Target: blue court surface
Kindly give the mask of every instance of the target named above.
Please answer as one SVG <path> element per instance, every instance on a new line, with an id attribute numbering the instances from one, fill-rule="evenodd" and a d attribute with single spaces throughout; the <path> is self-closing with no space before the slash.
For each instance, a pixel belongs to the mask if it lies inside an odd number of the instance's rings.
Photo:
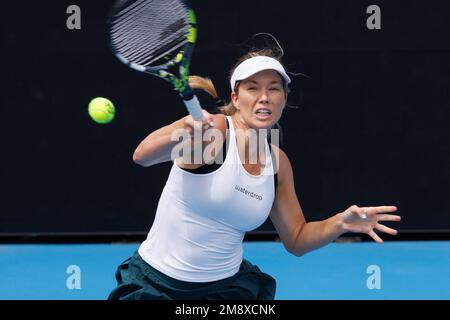
<path id="1" fill-rule="evenodd" d="M 431 241 L 411 242 L 386 242 L 381 245 L 374 243 L 334 243 L 301 257 L 296 257 L 286 252 L 280 242 L 244 242 L 245 257 L 278 280 L 276 300 L 344 299 L 450 299 L 450 241 Z M 5 300 L 17 299 L 86 300 L 105 300 L 110 290 L 115 287 L 114 273 L 117 266 L 137 249 L 139 244 L 80 244 L 58 245 L 42 244 L 34 245 L 0 245 L 0 299 Z"/>

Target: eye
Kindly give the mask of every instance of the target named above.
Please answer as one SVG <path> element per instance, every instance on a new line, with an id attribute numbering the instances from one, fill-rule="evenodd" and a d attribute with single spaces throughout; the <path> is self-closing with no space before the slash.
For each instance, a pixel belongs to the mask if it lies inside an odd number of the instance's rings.
<path id="1" fill-rule="evenodd" d="M 252 90 L 252 91 L 257 89 L 255 88 L 257 87 L 248 87 L 247 90 Z"/>
<path id="2" fill-rule="evenodd" d="M 275 91 L 279 91 L 282 89 L 278 87 L 273 87 L 268 90 Z"/>

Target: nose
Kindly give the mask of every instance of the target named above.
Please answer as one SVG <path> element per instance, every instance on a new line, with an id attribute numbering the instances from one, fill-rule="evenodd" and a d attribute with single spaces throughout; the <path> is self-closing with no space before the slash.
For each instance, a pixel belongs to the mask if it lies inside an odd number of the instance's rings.
<path id="1" fill-rule="evenodd" d="M 268 95 L 266 90 L 262 90 L 261 93 L 261 97 L 260 95 L 259 101 L 260 103 L 264 103 L 265 104 L 269 102 Z"/>

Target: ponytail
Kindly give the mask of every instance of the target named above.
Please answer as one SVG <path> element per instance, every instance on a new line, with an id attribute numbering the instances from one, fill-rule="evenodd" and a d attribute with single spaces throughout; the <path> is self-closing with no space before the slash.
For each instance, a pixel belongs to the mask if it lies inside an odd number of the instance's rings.
<path id="1" fill-rule="evenodd" d="M 219 113 L 229 116 L 233 115 L 237 111 L 232 102 L 225 104 L 219 97 L 216 90 L 214 85 L 211 79 L 203 77 L 197 76 L 189 76 L 189 84 L 192 89 L 198 89 L 202 90 L 210 95 L 213 99 L 217 107 Z"/>

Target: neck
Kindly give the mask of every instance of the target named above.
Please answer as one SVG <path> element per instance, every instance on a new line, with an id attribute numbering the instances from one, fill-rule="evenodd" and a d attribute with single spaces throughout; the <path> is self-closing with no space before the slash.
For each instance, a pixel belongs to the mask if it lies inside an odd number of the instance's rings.
<path id="1" fill-rule="evenodd" d="M 239 153 L 241 160 L 245 164 L 256 164 L 264 162 L 265 156 L 265 142 L 267 137 L 268 131 L 267 129 L 260 129 L 252 128 L 246 124 L 238 112 L 237 114 L 233 115 L 232 118 L 233 124 L 235 131 Z"/>

